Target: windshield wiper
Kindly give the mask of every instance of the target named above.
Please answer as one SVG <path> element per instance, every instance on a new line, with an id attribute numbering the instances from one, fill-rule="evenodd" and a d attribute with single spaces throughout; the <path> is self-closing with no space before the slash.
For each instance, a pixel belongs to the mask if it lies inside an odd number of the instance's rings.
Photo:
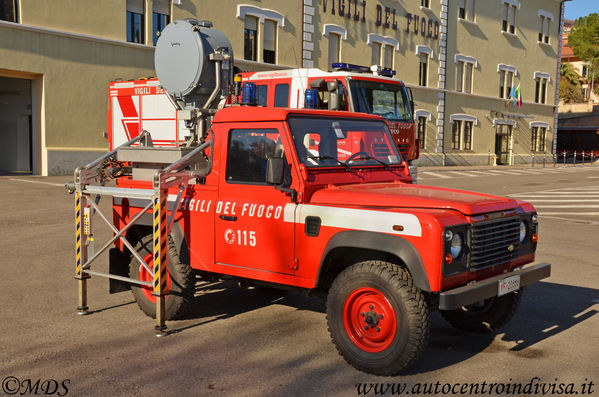
<path id="1" fill-rule="evenodd" d="M 311 159 L 322 160 L 328 159 L 336 161 L 339 165 L 343 166 L 346 170 L 351 170 L 351 167 L 347 164 L 331 156 L 325 155 L 321 155 L 323 156 L 306 156 Z"/>
<path id="2" fill-rule="evenodd" d="M 371 156 L 360 156 L 362 157 L 358 157 L 358 158 L 366 160 L 374 160 L 384 166 L 385 166 L 386 169 L 390 169 L 390 165 L 378 159 Z"/>

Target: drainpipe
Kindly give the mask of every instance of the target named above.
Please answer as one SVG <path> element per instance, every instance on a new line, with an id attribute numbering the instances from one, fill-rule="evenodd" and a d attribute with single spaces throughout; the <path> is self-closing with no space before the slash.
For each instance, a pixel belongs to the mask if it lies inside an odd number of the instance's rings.
<path id="1" fill-rule="evenodd" d="M 554 134 L 553 134 L 552 151 L 553 156 L 556 156 L 557 137 L 558 129 L 558 116 L 559 94 L 559 89 L 561 74 L 561 63 L 562 47 L 563 27 L 563 23 L 564 3 L 572 0 L 560 0 L 559 23 L 559 37 L 557 59 L 556 78 L 554 105 L 554 126 L 553 128 Z"/>

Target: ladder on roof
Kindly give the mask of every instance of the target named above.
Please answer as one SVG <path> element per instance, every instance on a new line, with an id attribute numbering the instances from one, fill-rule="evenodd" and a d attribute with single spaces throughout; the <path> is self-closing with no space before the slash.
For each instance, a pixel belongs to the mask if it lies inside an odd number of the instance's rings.
<path id="1" fill-rule="evenodd" d="M 167 334 L 165 319 L 165 297 L 167 292 L 167 237 L 181 200 L 183 192 L 191 179 L 205 177 L 209 171 L 211 163 L 207 161 L 207 167 L 197 169 L 183 169 L 198 163 L 198 157 L 213 141 L 209 141 L 197 147 L 175 152 L 173 161 L 173 148 L 153 147 L 150 133 L 144 130 L 141 134 L 83 167 L 76 168 L 73 181 L 65 185 L 69 193 L 75 193 L 76 259 L 76 267 L 75 278 L 78 282 L 78 313 L 82 315 L 90 313 L 87 303 L 87 281 L 92 275 L 145 286 L 152 288 L 152 293 L 156 298 L 156 321 L 155 332 L 156 336 L 163 336 Z M 119 156 L 118 161 L 131 161 L 142 165 L 146 163 L 158 168 L 140 168 L 141 175 L 151 175 L 152 189 L 147 189 L 106 186 L 102 183 L 98 183 L 100 174 L 97 168 L 115 155 Z M 117 241 L 121 242 L 141 264 L 152 277 L 150 282 L 108 273 L 104 273 L 91 270 L 92 263 L 108 248 Z M 104 196 L 144 199 L 150 202 L 119 230 L 113 224 L 102 212 L 98 205 L 99 198 Z M 125 233 L 149 211 L 152 215 L 153 243 L 152 262 L 148 265 L 125 237 Z M 95 253 L 92 225 L 92 216 L 96 213 L 112 230 L 114 235 Z M 179 187 L 176 203 L 169 218 L 167 205 L 168 189 L 175 186 Z M 137 142 L 140 146 L 131 146 Z"/>

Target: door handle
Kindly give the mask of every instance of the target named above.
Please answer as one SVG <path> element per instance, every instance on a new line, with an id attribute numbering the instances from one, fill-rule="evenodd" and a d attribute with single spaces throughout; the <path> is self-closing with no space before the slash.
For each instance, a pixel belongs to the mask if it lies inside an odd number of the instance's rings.
<path id="1" fill-rule="evenodd" d="M 220 215 L 220 218 L 226 221 L 235 221 L 237 220 L 237 216 Z"/>

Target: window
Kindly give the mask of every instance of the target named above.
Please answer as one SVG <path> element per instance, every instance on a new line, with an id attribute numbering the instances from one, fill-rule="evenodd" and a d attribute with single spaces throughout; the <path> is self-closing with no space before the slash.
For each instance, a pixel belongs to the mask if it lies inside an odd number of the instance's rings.
<path id="1" fill-rule="evenodd" d="M 430 0 L 421 0 L 421 7 L 430 8 Z"/>
<path id="2" fill-rule="evenodd" d="M 257 32 L 258 18 L 251 16 L 245 16 L 244 37 L 244 59 L 246 60 L 257 61 Z"/>
<path id="3" fill-rule="evenodd" d="M 419 141 L 419 145 L 421 149 L 424 149 L 425 145 L 426 131 L 427 117 L 425 116 L 419 116 L 418 119 L 417 132 L 417 136 Z"/>
<path id="4" fill-rule="evenodd" d="M 501 64 L 498 65 L 499 79 L 499 98 L 509 99 L 511 95 L 513 85 L 514 77 L 517 72 L 516 68 L 512 66 Z"/>
<path id="5" fill-rule="evenodd" d="M 539 25 L 538 42 L 541 43 L 549 44 L 549 37 L 550 23 L 553 18 L 553 14 L 543 10 L 539 10 L 538 13 L 539 21 Z"/>
<path id="6" fill-rule="evenodd" d="M 533 126 L 531 136 L 531 151 L 541 152 L 545 152 L 545 144 L 546 128 L 544 127 Z"/>
<path id="7" fill-rule="evenodd" d="M 144 0 L 127 0 L 127 10 L 126 14 L 127 26 L 127 41 L 130 42 L 144 44 L 145 40 L 144 7 Z"/>
<path id="8" fill-rule="evenodd" d="M 267 161 L 269 157 L 279 157 L 283 156 L 282 144 L 280 142 L 279 132 L 275 129 L 268 129 L 256 130 L 245 129 L 241 130 L 232 130 L 229 134 L 229 140 L 227 160 L 226 180 L 232 182 L 261 183 L 266 183 L 266 171 Z"/>
<path id="9" fill-rule="evenodd" d="M 450 116 L 450 122 L 453 123 L 452 132 L 452 149 L 457 150 L 472 150 L 472 144 L 473 126 L 477 124 L 477 120 L 476 117 L 466 115 L 458 114 Z"/>
<path id="10" fill-rule="evenodd" d="M 386 164 L 399 164 L 402 160 L 397 150 L 397 146 L 390 133 L 386 123 L 382 120 L 352 119 L 317 117 L 288 116 L 288 122 L 293 141 L 299 160 L 308 167 L 336 167 L 345 168 L 353 165 L 382 167 Z"/>
<path id="11" fill-rule="evenodd" d="M 329 39 L 328 46 L 328 64 L 329 66 L 340 61 L 340 44 L 341 36 L 335 33 L 330 33 L 328 39 Z"/>
<path id="12" fill-rule="evenodd" d="M 262 106 L 266 107 L 267 105 L 268 93 L 268 86 L 266 85 L 258 85 L 256 86 L 256 90 L 257 102 L 258 106 Z"/>
<path id="13" fill-rule="evenodd" d="M 272 64 L 276 63 L 276 27 L 277 25 L 275 21 L 269 20 L 264 20 L 264 39 L 263 46 L 264 44 L 263 55 L 263 62 Z"/>
<path id="14" fill-rule="evenodd" d="M 254 61 L 276 64 L 277 30 L 278 27 L 284 27 L 285 17 L 276 11 L 268 9 L 264 9 L 250 5 L 243 4 L 237 6 L 237 18 L 244 20 L 244 59 Z M 258 47 L 262 50 L 258 54 Z M 259 30 L 259 24 L 263 25 Z M 259 41 L 262 46 L 258 46 Z"/>
<path id="15" fill-rule="evenodd" d="M 376 42 L 372 43 L 372 54 L 371 65 L 380 65 L 381 53 L 382 44 L 379 42 Z"/>
<path id="16" fill-rule="evenodd" d="M 328 67 L 330 68 L 333 63 L 340 62 L 341 56 L 341 39 L 346 40 L 347 38 L 347 33 L 345 29 L 340 26 L 332 24 L 323 24 L 323 36 L 328 38 Z"/>
<path id="17" fill-rule="evenodd" d="M 428 71 L 428 54 L 424 52 L 420 54 L 419 59 L 420 59 L 419 66 L 419 85 L 422 86 L 427 86 L 428 76 L 427 77 Z"/>
<path id="18" fill-rule="evenodd" d="M 382 63 L 383 67 L 388 68 L 392 68 L 393 66 L 393 46 L 389 45 L 385 45 L 384 48 L 384 59 Z"/>
<path id="19" fill-rule="evenodd" d="M 0 20 L 11 22 L 18 23 L 18 5 L 17 0 L 0 0 Z"/>
<path id="20" fill-rule="evenodd" d="M 504 14 L 502 24 L 502 31 L 508 33 L 515 34 L 515 24 L 516 12 L 520 7 L 519 1 L 513 0 L 502 0 L 504 7 Z"/>
<path id="21" fill-rule="evenodd" d="M 386 68 L 393 68 L 394 54 L 394 50 L 399 50 L 399 42 L 395 39 L 391 37 L 378 35 L 379 34 L 369 34 L 367 44 L 372 46 L 372 60 L 371 58 L 372 65 L 379 65 Z"/>
<path id="22" fill-rule="evenodd" d="M 475 18 L 475 0 L 459 0 L 458 18 L 469 21 L 474 22 Z"/>
<path id="23" fill-rule="evenodd" d="M 581 76 L 584 78 L 588 77 L 588 65 L 582 65 L 582 71 Z"/>
<path id="24" fill-rule="evenodd" d="M 477 62 L 474 58 L 465 56 L 460 54 L 455 54 L 456 72 L 456 91 L 460 92 L 471 93 L 472 89 L 473 71 L 476 66 L 477 68 Z"/>
<path id="25" fill-rule="evenodd" d="M 160 33 L 170 21 L 170 0 L 154 0 L 153 3 L 152 26 L 153 32 L 153 45 L 156 45 L 158 37 Z"/>
<path id="26" fill-rule="evenodd" d="M 540 72 L 535 72 L 534 76 L 535 80 L 535 103 L 546 104 L 547 84 L 549 80 L 549 74 Z"/>
<path id="27" fill-rule="evenodd" d="M 289 84 L 277 84 L 275 87 L 274 107 L 285 107 L 283 108 L 289 107 Z"/>
<path id="28" fill-rule="evenodd" d="M 419 86 L 428 86 L 428 69 L 429 59 L 432 58 L 433 53 L 431 48 L 426 46 L 418 45 L 416 48 L 416 53 L 419 57 Z"/>

